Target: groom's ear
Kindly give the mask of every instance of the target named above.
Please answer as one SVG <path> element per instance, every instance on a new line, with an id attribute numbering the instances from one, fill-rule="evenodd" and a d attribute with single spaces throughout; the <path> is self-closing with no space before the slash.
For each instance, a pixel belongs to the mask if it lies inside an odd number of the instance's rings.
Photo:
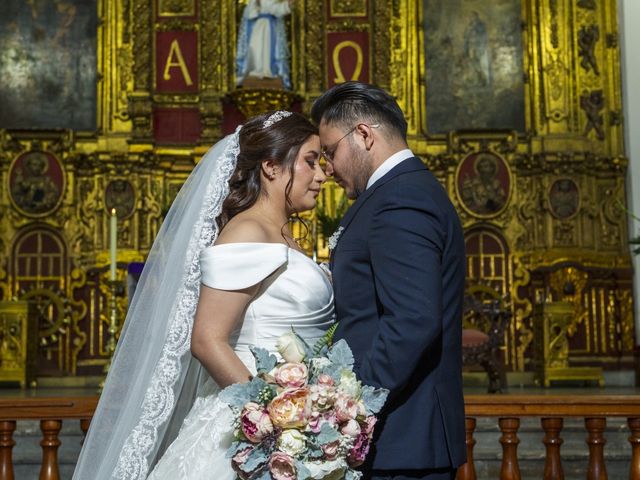
<path id="1" fill-rule="evenodd" d="M 373 129 L 369 125 L 363 124 L 359 124 L 356 128 L 357 133 L 362 137 L 365 149 L 368 151 L 373 147 L 374 139 L 372 131 Z M 380 125 L 377 125 L 373 128 L 376 128 Z"/>

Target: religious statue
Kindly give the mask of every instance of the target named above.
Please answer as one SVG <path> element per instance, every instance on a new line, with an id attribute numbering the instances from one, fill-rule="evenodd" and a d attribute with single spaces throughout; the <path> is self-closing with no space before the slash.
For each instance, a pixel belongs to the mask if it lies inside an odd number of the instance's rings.
<path id="1" fill-rule="evenodd" d="M 487 153 L 479 153 L 475 158 L 473 166 L 476 175 L 465 178 L 462 185 L 462 198 L 466 206 L 475 213 L 480 214 L 490 214 L 498 212 L 504 205 L 507 197 L 505 190 L 501 182 L 497 176 L 498 170 L 497 158 L 492 155 Z"/>
<path id="2" fill-rule="evenodd" d="M 267 87 L 280 86 L 290 89 L 289 49 L 286 35 L 284 17 L 291 13 L 291 5 L 293 0 L 250 0 L 244 9 L 238 35 L 236 65 L 236 82 L 238 86 L 257 85 L 262 84 Z"/>
<path id="3" fill-rule="evenodd" d="M 30 214 L 40 214 L 47 213 L 55 207 L 60 197 L 61 192 L 58 186 L 54 181 L 47 173 L 49 169 L 49 159 L 44 153 L 38 152 L 31 152 L 24 159 L 21 165 L 17 167 L 15 175 L 11 182 L 10 188 L 13 199 L 20 208 Z"/>
<path id="4" fill-rule="evenodd" d="M 467 26 L 464 33 L 464 53 L 468 68 L 474 77 L 470 79 L 474 85 L 487 86 L 491 83 L 491 64 L 489 46 L 489 38 L 486 24 L 482 20 L 478 12 L 472 11 L 472 17 Z"/>
<path id="5" fill-rule="evenodd" d="M 604 97 L 602 89 L 601 89 L 583 93 L 580 97 L 580 105 L 587 117 L 587 121 L 583 132 L 583 136 L 587 136 L 591 130 L 595 130 L 596 136 L 599 140 L 604 140 L 605 136 L 603 126 L 603 116 L 601 112 L 604 107 L 605 103 Z"/>
<path id="6" fill-rule="evenodd" d="M 588 26 L 582 26 L 578 34 L 578 45 L 579 55 L 581 58 L 581 67 L 588 72 L 591 68 L 595 74 L 599 76 L 599 71 L 596 57 L 594 49 L 596 44 L 599 39 L 599 29 L 597 25 L 592 25 Z"/>

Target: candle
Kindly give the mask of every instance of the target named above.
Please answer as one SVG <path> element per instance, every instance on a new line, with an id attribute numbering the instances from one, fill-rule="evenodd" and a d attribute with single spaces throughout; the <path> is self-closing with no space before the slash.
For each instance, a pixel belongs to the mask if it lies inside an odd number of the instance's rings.
<path id="1" fill-rule="evenodd" d="M 110 235 L 110 280 L 115 282 L 116 278 L 116 267 L 117 257 L 116 253 L 117 247 L 117 217 L 115 208 L 111 208 L 110 227 L 109 231 Z"/>

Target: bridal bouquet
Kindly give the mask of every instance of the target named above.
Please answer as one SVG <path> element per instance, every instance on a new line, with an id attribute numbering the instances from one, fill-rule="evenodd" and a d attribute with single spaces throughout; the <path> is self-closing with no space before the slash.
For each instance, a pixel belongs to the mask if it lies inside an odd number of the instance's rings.
<path id="1" fill-rule="evenodd" d="M 353 370 L 353 354 L 343 339 L 328 347 L 328 341 L 320 341 L 312 349 L 293 331 L 278 338 L 278 350 L 283 359 L 279 361 L 276 356 L 261 348 L 252 348 L 258 374 L 248 383 L 231 385 L 221 392 L 220 398 L 232 407 L 236 422 L 235 439 L 227 453 L 234 470 L 241 480 L 359 479 L 361 474 L 353 469 L 363 463 L 368 452 L 376 419 L 375 415 L 384 405 L 388 391 L 363 385 L 357 380 Z"/>

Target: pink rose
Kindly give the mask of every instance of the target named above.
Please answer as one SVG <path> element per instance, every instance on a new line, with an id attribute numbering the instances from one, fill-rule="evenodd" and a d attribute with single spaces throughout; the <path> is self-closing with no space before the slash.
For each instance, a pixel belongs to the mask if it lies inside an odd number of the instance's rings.
<path id="1" fill-rule="evenodd" d="M 336 441 L 325 444 L 321 446 L 321 448 L 324 454 L 324 458 L 329 461 L 335 460 L 339 452 L 340 441 L 336 439 Z"/>
<path id="2" fill-rule="evenodd" d="M 293 389 L 286 389 L 277 396 L 273 398 L 267 408 L 272 422 L 276 426 L 284 429 L 291 428 L 297 428 L 306 426 L 311 412 L 311 402 L 309 396 L 309 389 L 305 387 Z"/>
<path id="3" fill-rule="evenodd" d="M 317 379 L 317 382 L 319 385 L 334 386 L 335 384 L 334 380 L 330 375 L 326 374 L 320 374 Z"/>
<path id="4" fill-rule="evenodd" d="M 281 386 L 287 388 L 297 388 L 305 386 L 307 384 L 308 372 L 306 365 L 302 363 L 294 363 L 290 362 L 284 364 L 277 369 L 274 376 L 277 383 Z"/>
<path id="5" fill-rule="evenodd" d="M 241 429 L 246 438 L 253 443 L 260 443 L 265 437 L 273 432 L 273 425 L 266 409 L 254 402 L 249 402 L 244 407 L 240 415 L 241 425 Z"/>
<path id="6" fill-rule="evenodd" d="M 336 416 L 339 422 L 345 422 L 351 419 L 355 419 L 357 416 L 359 411 L 358 402 L 352 398 L 347 396 L 339 393 L 335 401 L 334 407 L 336 414 Z"/>
<path id="7" fill-rule="evenodd" d="M 364 461 L 369 451 L 370 447 L 370 437 L 365 433 L 363 432 L 356 438 L 353 446 L 348 453 L 347 458 L 347 463 L 353 468 L 360 466 Z"/>
<path id="8" fill-rule="evenodd" d="M 341 429 L 341 433 L 350 437 L 355 438 L 359 436 L 361 432 L 361 428 L 359 423 L 355 419 L 350 419 L 343 425 Z"/>
<path id="9" fill-rule="evenodd" d="M 293 458 L 283 452 L 275 451 L 272 455 L 269 461 L 269 470 L 273 479 L 276 480 L 296 480 L 297 474 Z"/>

